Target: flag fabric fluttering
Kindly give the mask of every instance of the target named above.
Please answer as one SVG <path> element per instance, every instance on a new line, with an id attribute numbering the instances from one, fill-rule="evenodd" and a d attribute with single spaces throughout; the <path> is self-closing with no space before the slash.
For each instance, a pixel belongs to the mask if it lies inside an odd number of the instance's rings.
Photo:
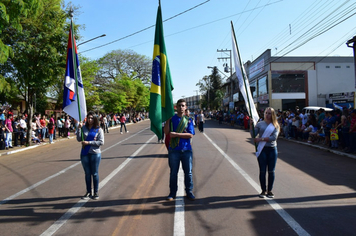
<path id="1" fill-rule="evenodd" d="M 158 137 L 158 139 L 162 139 L 162 122 L 164 122 L 174 115 L 173 99 L 172 96 L 173 85 L 168 62 L 164 39 L 162 17 L 161 11 L 161 7 L 159 4 L 157 15 L 155 32 L 154 47 L 152 69 L 152 77 L 150 93 L 150 104 L 149 117 L 151 121 L 151 129 Z"/>
<path id="2" fill-rule="evenodd" d="M 254 125 L 256 125 L 259 119 L 259 116 L 254 103 L 250 90 L 249 79 L 248 81 L 247 75 L 241 61 L 240 54 L 238 49 L 237 42 L 235 37 L 233 24 L 231 21 L 232 31 L 232 45 L 235 67 L 236 76 L 237 76 L 239 84 L 239 88 L 241 93 L 242 94 L 245 101 L 246 108 L 251 118 L 253 119 Z"/>
<path id="3" fill-rule="evenodd" d="M 64 82 L 63 101 L 63 111 L 76 120 L 81 122 L 85 118 L 87 113 L 85 96 L 84 91 L 83 83 L 81 75 L 79 61 L 78 57 L 76 44 L 73 31 L 73 23 L 71 20 L 71 25 L 69 33 L 67 52 L 66 69 Z"/>

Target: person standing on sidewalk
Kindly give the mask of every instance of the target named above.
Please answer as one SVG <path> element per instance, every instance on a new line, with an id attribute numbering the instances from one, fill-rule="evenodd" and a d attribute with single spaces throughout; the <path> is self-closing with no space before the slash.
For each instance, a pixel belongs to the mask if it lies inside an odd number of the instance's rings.
<path id="1" fill-rule="evenodd" d="M 183 99 L 179 99 L 177 102 L 177 112 L 174 116 L 167 120 L 164 128 L 165 134 L 170 136 L 170 141 L 168 149 L 168 159 L 170 170 L 170 192 L 167 198 L 168 201 L 171 201 L 176 198 L 176 193 L 178 189 L 177 183 L 178 179 L 177 177 L 179 169 L 180 162 L 182 162 L 182 167 L 184 172 L 185 178 L 185 185 L 186 197 L 191 200 L 195 200 L 195 197 L 192 192 L 193 188 L 192 168 L 193 166 L 193 156 L 191 144 L 191 139 L 195 133 L 194 129 L 193 120 L 184 115 L 186 108 L 186 101 Z"/>
<path id="2" fill-rule="evenodd" d="M 253 119 L 251 119 L 250 124 L 250 129 L 251 137 L 254 138 L 254 142 L 258 144 L 256 156 L 257 156 L 260 170 L 259 178 L 262 191 L 259 197 L 263 198 L 266 197 L 271 198 L 275 197 L 272 191 L 275 178 L 275 168 L 277 160 L 278 151 L 277 150 L 277 139 L 279 132 L 279 126 L 274 109 L 271 107 L 267 107 L 264 113 L 264 120 L 259 122 L 255 127 L 255 131 L 253 134 L 252 126 Z M 266 188 L 266 170 L 268 170 L 268 188 Z M 254 137 L 258 134 L 259 136 L 258 138 Z"/>
<path id="3" fill-rule="evenodd" d="M 99 176 L 98 172 L 99 166 L 101 159 L 101 153 L 100 146 L 104 145 L 104 133 L 100 126 L 99 121 L 97 117 L 94 112 L 88 112 L 86 122 L 84 127 L 82 123 L 78 123 L 77 141 L 81 142 L 82 146 L 81 153 L 81 161 L 85 174 L 86 190 L 86 194 L 81 199 L 87 199 L 91 198 L 95 200 L 99 199 L 98 191 L 99 185 Z M 94 194 L 92 194 L 92 182 L 93 181 Z M 82 134 L 85 141 L 82 141 L 82 135 Z"/>
<path id="4" fill-rule="evenodd" d="M 12 143 L 12 134 L 13 130 L 12 123 L 12 119 L 13 115 L 12 114 L 8 114 L 7 119 L 5 121 L 5 134 L 6 132 L 5 147 L 6 149 L 13 148 Z"/>

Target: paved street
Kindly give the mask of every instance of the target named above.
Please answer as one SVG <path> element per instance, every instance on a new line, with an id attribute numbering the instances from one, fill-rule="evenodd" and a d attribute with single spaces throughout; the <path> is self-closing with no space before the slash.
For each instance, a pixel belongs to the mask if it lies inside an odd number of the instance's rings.
<path id="1" fill-rule="evenodd" d="M 99 201 L 79 199 L 85 192 L 84 173 L 79 159 L 80 145 L 75 139 L 64 140 L 51 145 L 45 145 L 8 155 L 0 155 L 0 235 L 197 235 L 354 235 L 356 231 L 356 192 L 356 160 L 352 158 L 310 146 L 281 139 L 278 140 L 279 158 L 277 162 L 273 200 L 259 198 L 258 165 L 249 133 L 240 129 L 236 129 L 208 120 L 203 133 L 197 132 L 193 139 L 194 166 L 193 170 L 195 202 L 180 197 L 169 203 L 165 199 L 169 192 L 169 170 L 165 145 L 157 143 L 157 139 L 149 129 L 150 121 L 146 120 L 139 123 L 127 126 L 130 133 L 120 135 L 119 129 L 111 129 L 109 134 L 105 134 L 105 144 L 102 148 L 102 158 L 99 170 L 100 180 Z M 181 196 L 184 196 L 183 181 L 180 177 L 179 184 Z"/>

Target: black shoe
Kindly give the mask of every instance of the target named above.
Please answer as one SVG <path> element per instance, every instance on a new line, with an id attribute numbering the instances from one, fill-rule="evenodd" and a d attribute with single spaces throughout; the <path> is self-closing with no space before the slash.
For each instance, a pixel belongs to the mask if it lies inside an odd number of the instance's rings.
<path id="1" fill-rule="evenodd" d="M 267 193 L 267 197 L 270 198 L 274 198 L 274 194 L 270 191 Z"/>
<path id="2" fill-rule="evenodd" d="M 86 200 L 91 198 L 92 196 L 92 194 L 87 192 L 84 196 L 81 197 L 81 199 Z"/>
<path id="3" fill-rule="evenodd" d="M 95 192 L 92 198 L 94 200 L 98 200 L 99 198 L 99 196 L 97 192 Z"/>
<path id="4" fill-rule="evenodd" d="M 195 197 L 193 193 L 192 192 L 188 192 L 186 196 L 189 200 L 194 201 L 195 199 Z"/>
<path id="5" fill-rule="evenodd" d="M 259 195 L 260 198 L 265 198 L 267 195 L 266 191 L 262 191 Z"/>

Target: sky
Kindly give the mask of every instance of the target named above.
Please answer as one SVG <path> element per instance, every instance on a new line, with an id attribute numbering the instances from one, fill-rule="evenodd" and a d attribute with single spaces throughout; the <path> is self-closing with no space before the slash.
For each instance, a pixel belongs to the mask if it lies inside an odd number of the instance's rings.
<path id="1" fill-rule="evenodd" d="M 223 63 L 231 64 L 229 60 L 219 60 L 218 57 L 230 57 L 229 53 L 225 54 L 216 51 L 223 49 L 231 50 L 231 21 L 233 22 L 242 61 L 252 61 L 268 49 L 272 49 L 272 56 L 353 56 L 352 48 L 346 46 L 345 42 L 356 35 L 356 1 L 345 0 L 209 0 L 161 0 L 162 16 L 164 20 L 174 17 L 163 23 L 167 55 L 174 87 L 173 94 L 174 102 L 180 98 L 201 94 L 196 85 L 204 76 L 211 74 L 211 70 L 207 66 L 216 66 L 223 73 Z M 72 5 L 81 7 L 75 12 L 74 23 L 85 26 L 80 31 L 81 39 L 77 41 L 77 45 L 102 34 L 106 36 L 84 44 L 78 47 L 78 52 L 91 59 L 97 59 L 114 50 L 132 50 L 139 54 L 152 58 L 154 34 L 158 4 L 158 0 L 82 0 L 71 0 Z M 100 47 L 115 40 L 116 42 Z M 229 77 L 229 72 L 224 74 Z M 70 2 L 65 0 L 66 5 Z"/>

